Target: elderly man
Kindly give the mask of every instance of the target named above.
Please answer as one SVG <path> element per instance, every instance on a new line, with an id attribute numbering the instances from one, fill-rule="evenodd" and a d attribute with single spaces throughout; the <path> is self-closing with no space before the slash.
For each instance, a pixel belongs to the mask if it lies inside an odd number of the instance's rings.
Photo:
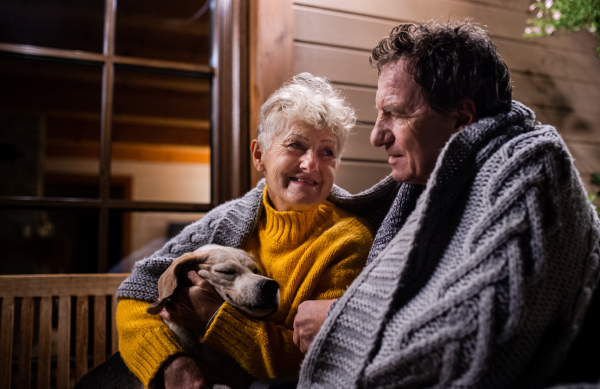
<path id="1" fill-rule="evenodd" d="M 295 341 L 306 353 L 298 387 L 435 387 L 528 388 L 539 387 L 550 382 L 578 332 L 599 276 L 600 244 L 600 222 L 588 200 L 568 150 L 554 127 L 535 124 L 533 111 L 512 99 L 511 74 L 484 30 L 470 21 L 454 23 L 401 24 L 372 51 L 371 62 L 379 74 L 376 102 L 379 116 L 371 135 L 371 144 L 386 149 L 397 186 L 391 206 L 377 233 L 366 268 L 338 301 L 330 308 L 332 300 L 303 302 L 295 319 Z M 347 198 L 348 206 L 372 210 L 393 187 L 389 178 L 367 191 Z"/>

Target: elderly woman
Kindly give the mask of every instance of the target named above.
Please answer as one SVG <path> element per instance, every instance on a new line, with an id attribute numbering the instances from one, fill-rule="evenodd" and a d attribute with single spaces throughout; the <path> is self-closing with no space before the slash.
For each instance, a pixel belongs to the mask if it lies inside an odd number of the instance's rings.
<path id="1" fill-rule="evenodd" d="M 232 357 L 255 378 L 260 379 L 297 374 L 303 355 L 293 341 L 293 322 L 299 304 L 306 299 L 338 299 L 364 267 L 373 236 L 367 222 L 333 204 L 337 197 L 330 192 L 344 193 L 333 185 L 336 170 L 340 162 L 340 154 L 349 131 L 355 123 L 355 112 L 324 79 L 303 72 L 272 95 L 262 107 L 257 139 L 251 142 L 251 151 L 254 165 L 266 178 L 243 197 L 217 207 L 200 220 L 188 226 L 177 236 L 149 258 L 138 263 L 130 276 L 121 286 L 118 292 L 117 324 L 121 355 L 130 370 L 148 387 L 161 382 L 155 378 L 163 377 L 166 388 L 203 381 L 203 374 L 198 363 L 185 355 L 176 338 L 159 317 L 144 313 L 149 302 L 158 299 L 157 280 L 174 259 L 201 246 L 212 243 L 243 249 L 254 255 L 266 274 L 280 284 L 280 308 L 268 321 L 257 321 L 248 318 L 217 296 L 199 279 L 189 293 L 201 312 L 196 312 L 199 322 L 210 323 L 201 341 L 204 345 L 220 350 Z"/>

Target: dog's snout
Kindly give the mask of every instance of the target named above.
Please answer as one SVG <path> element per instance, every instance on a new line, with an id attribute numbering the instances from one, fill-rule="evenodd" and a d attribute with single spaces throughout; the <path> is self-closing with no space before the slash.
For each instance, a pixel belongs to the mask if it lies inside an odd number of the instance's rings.
<path id="1" fill-rule="evenodd" d="M 261 283 L 260 288 L 261 292 L 264 296 L 268 298 L 273 297 L 276 295 L 279 288 L 279 285 L 276 281 L 272 280 L 263 280 Z"/>

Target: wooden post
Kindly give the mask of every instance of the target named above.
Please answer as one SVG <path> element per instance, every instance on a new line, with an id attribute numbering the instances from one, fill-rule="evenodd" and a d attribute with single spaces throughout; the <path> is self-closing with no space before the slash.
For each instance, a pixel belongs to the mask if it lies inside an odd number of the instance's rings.
<path id="1" fill-rule="evenodd" d="M 255 139 L 261 105 L 265 102 L 269 95 L 277 89 L 294 74 L 294 55 L 293 36 L 294 30 L 292 0 L 254 0 L 250 2 L 250 17 L 249 78 L 250 86 L 249 90 L 250 108 L 250 140 Z M 252 187 L 263 177 L 251 166 L 251 185 Z"/>

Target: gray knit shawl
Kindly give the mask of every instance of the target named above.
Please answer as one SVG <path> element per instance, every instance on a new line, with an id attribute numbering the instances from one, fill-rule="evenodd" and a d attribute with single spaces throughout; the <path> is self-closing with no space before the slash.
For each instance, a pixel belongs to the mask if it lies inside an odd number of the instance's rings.
<path id="1" fill-rule="evenodd" d="M 259 182 L 257 186 L 242 197 L 223 204 L 210 211 L 200 220 L 187 226 L 183 231 L 168 242 L 159 250 L 148 258 L 136 263 L 131 275 L 122 283 L 117 294 L 117 298 L 133 298 L 148 301 L 155 301 L 158 297 L 157 283 L 160 276 L 174 259 L 186 253 L 194 250 L 204 245 L 213 243 L 231 247 L 243 247 L 254 229 L 263 210 L 262 200 L 265 184 L 264 179 Z M 389 176 L 371 188 L 359 194 L 352 194 L 334 185 L 328 199 L 342 208 L 367 220 L 376 232 L 387 212 L 386 207 L 381 204 L 389 204 L 398 190 L 398 184 Z M 410 187 L 410 184 L 402 184 L 403 187 Z"/>
<path id="2" fill-rule="evenodd" d="M 577 331 L 599 276 L 600 240 L 600 222 L 586 195 L 567 148 L 553 127 L 534 124 L 533 112 L 515 101 L 509 113 L 482 119 L 456 133 L 443 149 L 430 179 L 413 212 L 395 238 L 365 269 L 334 307 L 305 357 L 298 388 L 537 388 L 545 383 L 560 364 Z"/>

